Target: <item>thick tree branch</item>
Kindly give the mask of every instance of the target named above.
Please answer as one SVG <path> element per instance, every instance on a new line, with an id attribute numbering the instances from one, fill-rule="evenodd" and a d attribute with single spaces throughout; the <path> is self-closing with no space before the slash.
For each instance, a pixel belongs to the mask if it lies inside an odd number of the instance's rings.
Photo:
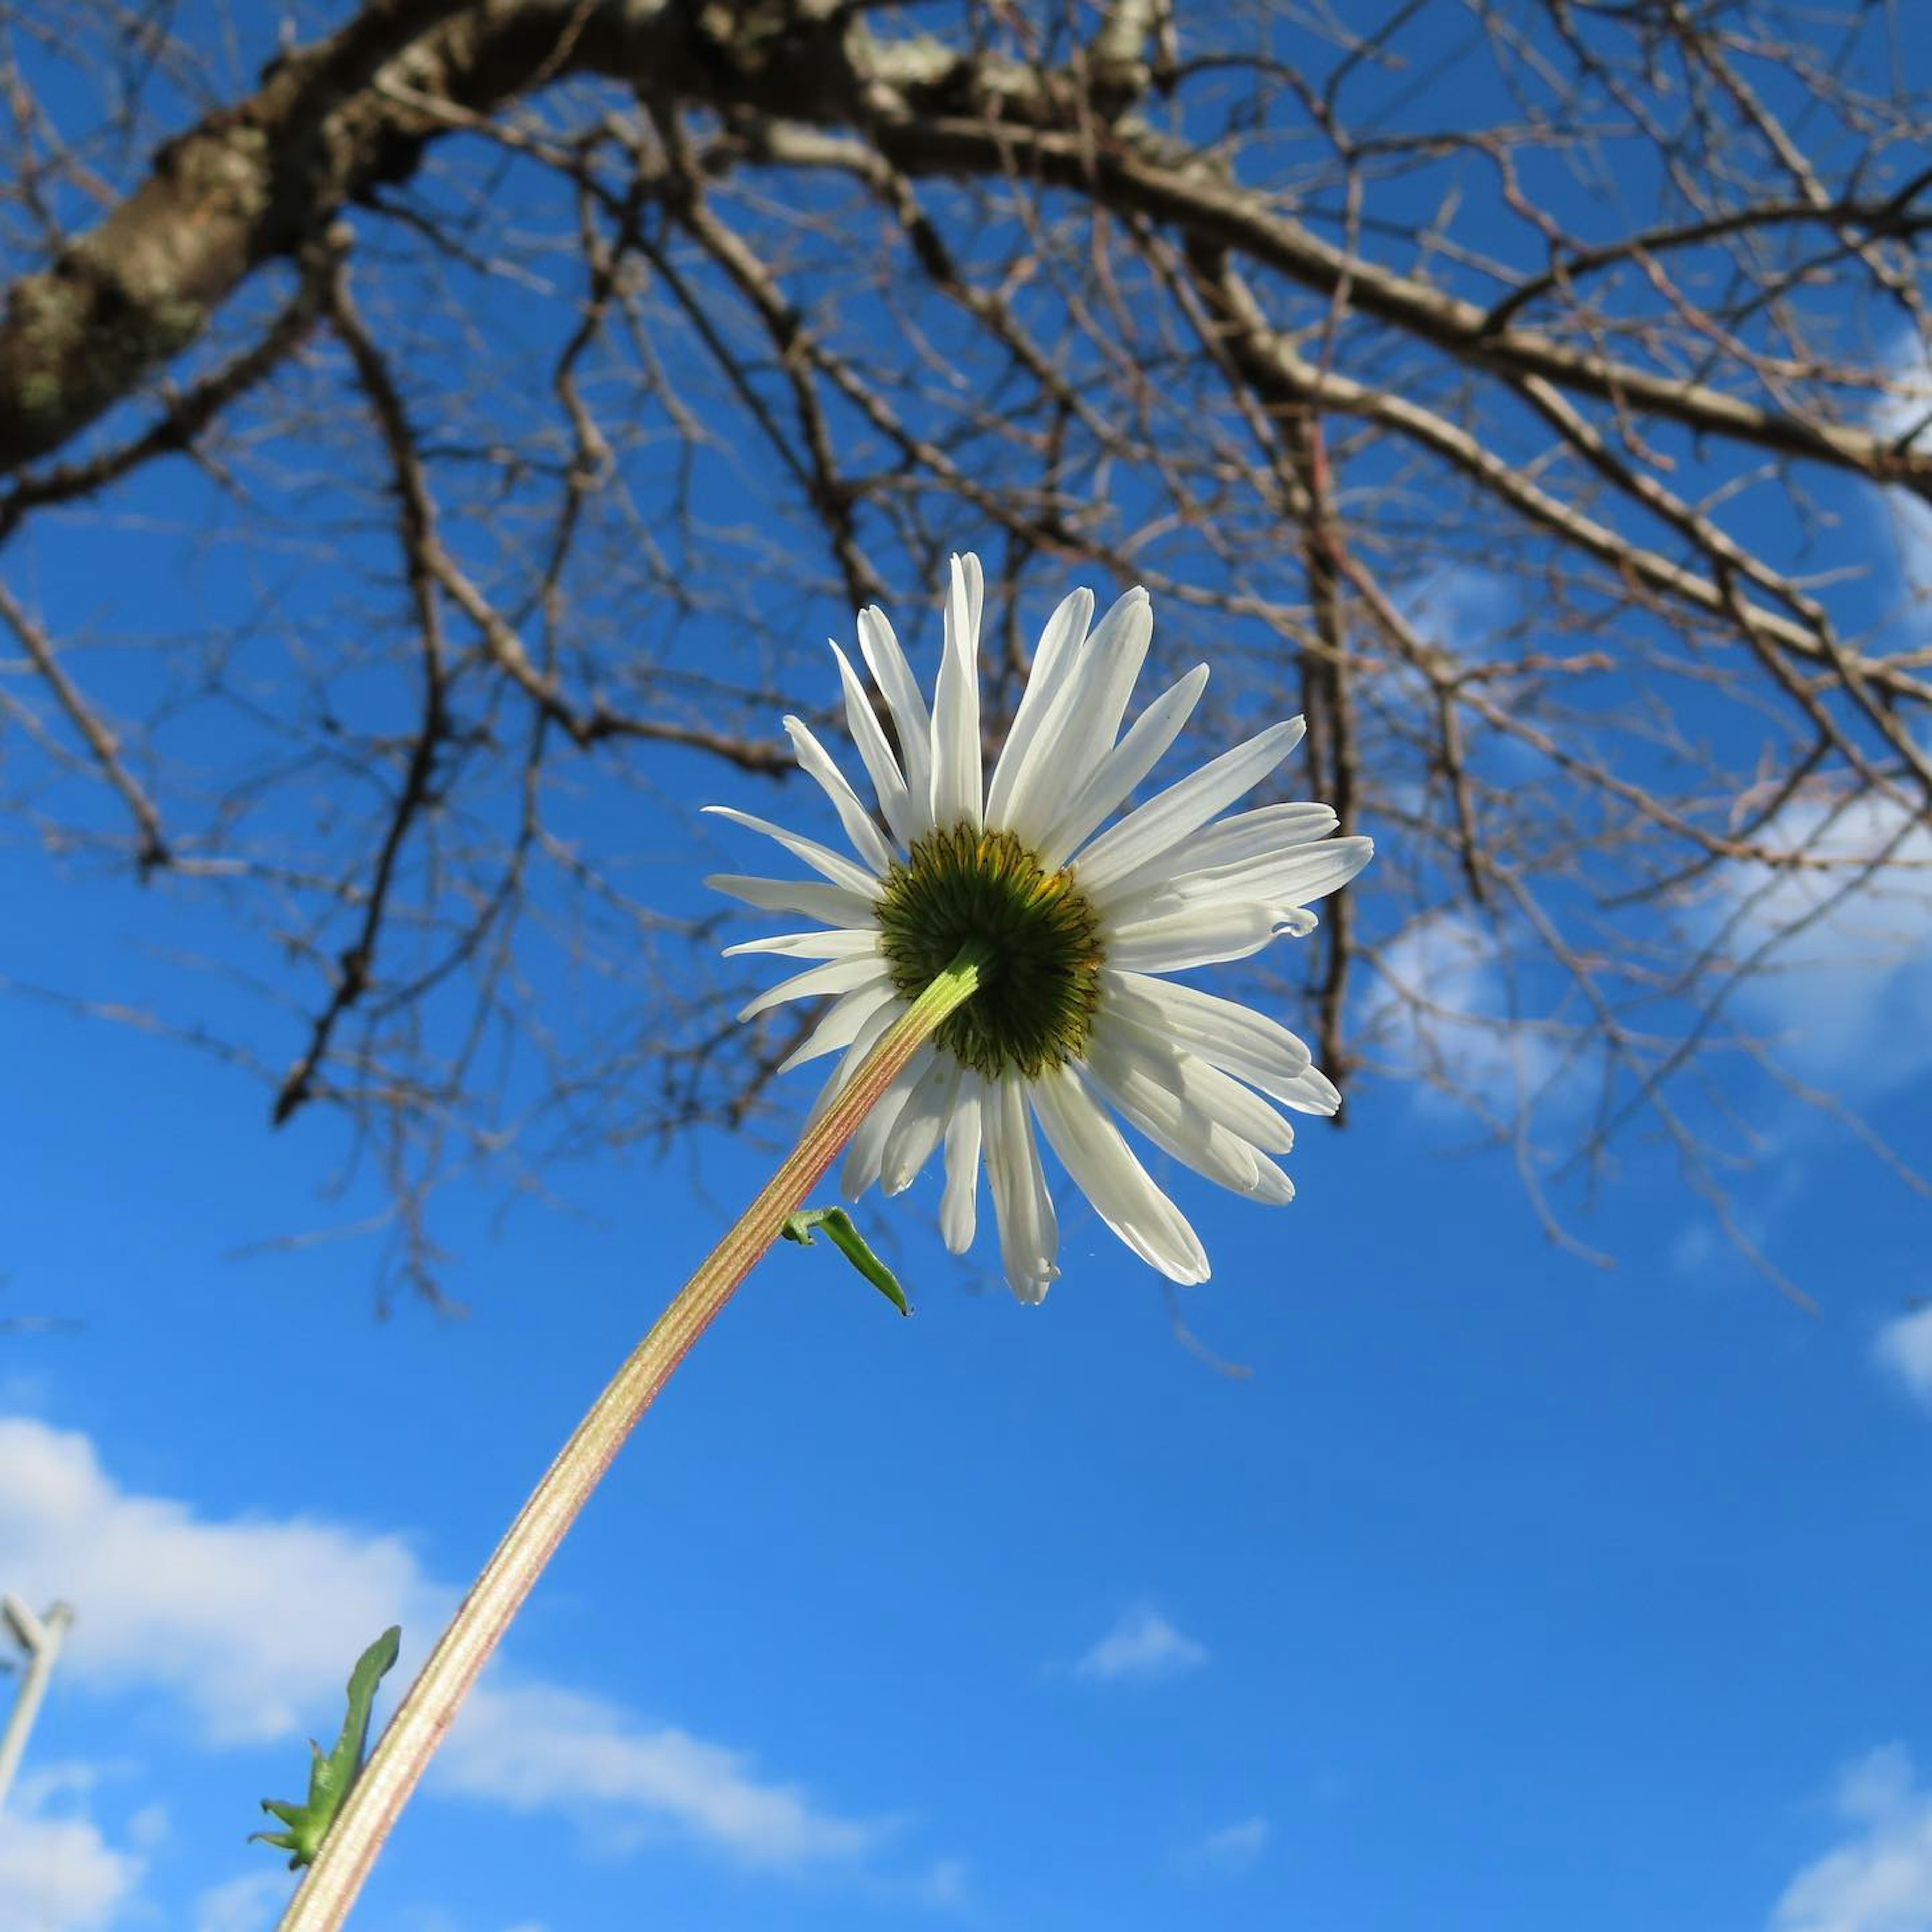
<path id="1" fill-rule="evenodd" d="M 364 10 L 337 38 L 286 62 L 253 98 L 172 142 L 146 184 L 46 272 L 15 284 L 0 335 L 0 470 L 52 450 L 194 339 L 245 275 L 265 260 L 298 251 L 348 200 L 379 181 L 404 178 L 449 119 L 410 97 L 475 113 L 572 72 L 599 74 L 673 98 L 810 121 L 858 122 L 900 171 L 999 178 L 1018 172 L 1168 225 L 1194 244 L 1220 244 L 1326 296 L 1346 288 L 1351 306 L 1472 365 L 1520 380 L 1534 378 L 1748 444 L 1904 484 L 1932 499 L 1932 457 L 1858 426 L 1790 414 L 1720 389 L 1574 347 L 1538 331 L 1496 326 L 1496 312 L 1335 246 L 1207 162 L 1143 130 L 1094 126 L 1082 76 L 1028 70 L 997 57 L 952 55 L 920 42 L 886 45 L 805 1 L 744 6 L 727 16 L 684 0 L 646 6 L 598 0 L 541 0 L 464 7 L 454 0 L 393 0 Z"/>

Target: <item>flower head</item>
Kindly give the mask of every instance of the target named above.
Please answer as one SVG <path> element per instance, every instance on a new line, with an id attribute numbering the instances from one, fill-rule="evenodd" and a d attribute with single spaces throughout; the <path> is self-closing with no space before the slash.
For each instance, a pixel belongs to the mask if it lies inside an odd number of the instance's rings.
<path id="1" fill-rule="evenodd" d="M 979 993 L 945 1022 L 868 1114 L 850 1142 L 841 1180 L 848 1199 L 880 1180 L 889 1194 L 904 1190 L 944 1142 L 943 1237 L 956 1253 L 973 1241 L 982 1164 L 990 1186 L 1006 1280 L 1022 1300 L 1038 1301 L 1056 1276 L 1057 1228 L 1035 1125 L 1076 1185 L 1132 1251 L 1175 1281 L 1204 1280 L 1209 1264 L 1192 1227 L 1142 1167 L 1108 1108 L 1174 1159 L 1243 1196 L 1278 1204 L 1293 1188 L 1271 1156 L 1288 1150 L 1292 1130 L 1278 1108 L 1333 1114 L 1340 1097 L 1296 1036 L 1257 1011 L 1161 976 L 1254 955 L 1280 934 L 1304 935 L 1316 923 L 1306 904 L 1352 880 L 1372 855 L 1366 838 L 1332 838 L 1336 814 L 1322 804 L 1276 804 L 1222 816 L 1275 770 L 1303 734 L 1299 718 L 1273 725 L 1106 825 L 1178 737 L 1208 680 L 1198 666 L 1120 728 L 1152 634 L 1150 599 L 1136 587 L 1094 626 L 1092 593 L 1076 590 L 1052 614 L 991 778 L 982 772 L 976 661 L 982 574 L 971 555 L 952 560 L 940 666 L 930 711 L 884 614 L 870 608 L 858 616 L 860 649 L 893 730 L 892 742 L 854 667 L 835 644 L 849 733 L 877 802 L 876 817 L 804 723 L 784 719 L 800 766 L 820 786 L 840 819 L 855 858 L 742 812 L 710 808 L 770 838 L 819 876 L 811 882 L 718 876 L 710 884 L 764 910 L 800 914 L 820 927 L 729 948 L 822 962 L 774 986 L 743 1009 L 743 1018 L 787 1001 L 832 995 L 826 1012 L 784 1066 L 842 1054 L 817 1106 L 822 1110 L 909 1002 L 973 940 L 991 950 Z"/>

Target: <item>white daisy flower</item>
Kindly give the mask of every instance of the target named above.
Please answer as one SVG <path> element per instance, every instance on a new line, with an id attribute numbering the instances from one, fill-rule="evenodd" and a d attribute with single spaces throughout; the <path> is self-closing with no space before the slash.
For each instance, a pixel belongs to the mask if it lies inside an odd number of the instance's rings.
<path id="1" fill-rule="evenodd" d="M 931 712 L 884 612 L 869 608 L 858 616 L 859 646 L 897 737 L 896 755 L 863 682 L 835 644 L 850 736 L 877 798 L 876 818 L 812 732 L 796 717 L 784 720 L 800 767 L 820 786 L 839 818 L 855 856 L 728 807 L 709 809 L 772 838 L 818 876 L 810 882 L 718 875 L 706 883 L 764 911 L 799 914 L 820 927 L 728 948 L 819 962 L 752 1000 L 741 1019 L 790 1000 L 832 996 L 822 1018 L 780 1070 L 836 1052 L 842 1056 L 814 1111 L 821 1112 L 910 1000 L 975 938 L 994 949 L 980 990 L 923 1046 L 857 1129 L 842 1170 L 844 1196 L 904 1190 L 944 1142 L 943 1238 L 956 1254 L 974 1240 L 982 1162 L 989 1184 L 1006 1281 L 1022 1301 L 1039 1302 L 1056 1276 L 1057 1228 L 1038 1134 L 1102 1218 L 1135 1253 L 1176 1282 L 1204 1280 L 1210 1265 L 1196 1232 L 1137 1159 L 1107 1108 L 1172 1157 L 1242 1196 L 1282 1204 L 1294 1190 L 1272 1156 L 1288 1150 L 1293 1132 L 1278 1108 L 1332 1114 L 1340 1097 L 1298 1038 L 1259 1012 L 1161 976 L 1252 956 L 1281 933 L 1303 936 L 1316 923 L 1306 904 L 1352 880 L 1372 855 L 1367 838 L 1331 838 L 1337 816 L 1321 803 L 1276 804 L 1220 817 L 1274 771 L 1302 737 L 1300 718 L 1273 725 L 1101 829 L 1175 740 L 1208 682 L 1200 665 L 1120 729 L 1152 634 L 1150 598 L 1137 586 L 1090 629 L 1095 599 L 1082 589 L 1059 605 L 1040 638 L 1026 689 L 989 779 L 983 781 L 976 662 L 983 578 L 976 556 L 953 558 L 941 661 Z"/>

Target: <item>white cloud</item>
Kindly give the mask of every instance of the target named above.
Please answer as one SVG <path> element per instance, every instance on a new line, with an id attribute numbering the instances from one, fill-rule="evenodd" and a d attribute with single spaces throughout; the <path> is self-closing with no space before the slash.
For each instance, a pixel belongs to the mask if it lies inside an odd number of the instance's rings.
<path id="1" fill-rule="evenodd" d="M 466 1932 L 466 1929 L 454 1913 L 440 1905 L 416 1904 L 404 1906 L 390 1921 L 392 1932 Z"/>
<path id="2" fill-rule="evenodd" d="M 644 1728 L 620 1708 L 600 1698 L 542 1684 L 480 1686 L 467 1702 L 433 1772 L 438 1789 L 492 1800 L 520 1810 L 556 1808 L 577 1813 L 588 1802 L 608 1805 L 636 1824 L 668 1823 L 751 1864 L 795 1868 L 812 1862 L 855 1860 L 875 1848 L 892 1822 L 844 1819 L 818 1809 L 797 1787 L 760 1781 L 745 1754 L 700 1739 L 677 1728 Z"/>
<path id="3" fill-rule="evenodd" d="M 1518 585 L 1499 574 L 1474 566 L 1457 564 L 1439 567 L 1406 592 L 1398 604 L 1410 626 L 1426 641 L 1452 652 L 1465 662 L 1485 661 L 1496 655 L 1522 603 Z"/>
<path id="4" fill-rule="evenodd" d="M 1932 1408 L 1932 1303 L 1894 1318 L 1880 1328 L 1875 1341 L 1874 1354 L 1882 1366 L 1898 1376 L 1923 1402 Z"/>
<path id="5" fill-rule="evenodd" d="M 1688 1222 L 1672 1239 L 1668 1252 L 1669 1264 L 1674 1274 L 1694 1280 L 1702 1276 L 1720 1259 L 1735 1258 L 1736 1248 L 1726 1250 L 1719 1231 L 1706 1220 Z"/>
<path id="6" fill-rule="evenodd" d="M 86 1436 L 18 1418 L 0 1418 L 0 1535 L 9 1588 L 35 1604 L 65 1598 L 79 1612 L 61 1666 L 64 1682 L 95 1694 L 159 1692 L 180 1702 L 198 1721 L 202 1742 L 218 1745 L 266 1740 L 304 1730 L 333 1734 L 350 1663 L 376 1630 L 400 1621 L 406 1631 L 406 1673 L 444 1619 L 456 1593 L 424 1575 L 404 1539 L 304 1519 L 212 1519 L 177 1498 L 135 1493 L 116 1484 Z M 848 1819 L 818 1808 L 798 1786 L 760 1778 L 747 1756 L 676 1729 L 644 1725 L 616 1704 L 557 1684 L 490 1677 L 476 1689 L 431 1774 L 434 1787 L 526 1810 L 604 1804 L 634 1837 L 641 1827 L 671 1830 L 745 1864 L 775 1869 L 864 1858 L 890 1828 L 890 1821 Z M 40 1826 L 62 1834 L 80 1872 L 121 1870 L 88 1826 Z M 253 1893 L 238 1882 L 203 1898 L 209 1932 L 226 1932 L 221 1912 L 242 1926 Z M 0 1932 L 31 1932 L 34 1921 L 8 1918 L 0 1905 Z M 92 1923 L 76 1905 L 62 1932 L 82 1932 Z M 0 1881 L 0 1898 L 28 1895 Z"/>
<path id="7" fill-rule="evenodd" d="M 171 1821 L 166 1805 L 155 1802 L 139 1808 L 128 1820 L 128 1841 L 136 1849 L 146 1851 L 156 1849 L 166 1841 L 171 1832 Z"/>
<path id="8" fill-rule="evenodd" d="M 1802 1870 L 1787 1888 L 1772 1915 L 1772 1932 L 1925 1932 L 1932 1924 L 1932 1791 L 1916 1787 L 1912 1759 L 1903 1744 L 1893 1744 L 1874 1750 L 1847 1770 L 1840 1780 L 1834 1808 L 1856 1828 L 1844 1843 Z"/>
<path id="9" fill-rule="evenodd" d="M 936 1859 L 916 1885 L 914 1894 L 919 1904 L 938 1910 L 956 1910 L 967 1902 L 970 1867 L 966 1860 L 956 1856 Z"/>
<path id="10" fill-rule="evenodd" d="M 1748 1018 L 1774 1036 L 1791 1065 L 1867 1099 L 1905 1082 L 1932 1066 L 1932 953 L 1924 938 L 1932 922 L 1932 829 L 1888 799 L 1865 796 L 1840 804 L 1810 797 L 1792 801 L 1760 836 L 1774 850 L 1837 863 L 1784 868 L 1738 861 L 1715 874 L 1715 896 L 1699 910 L 1707 934 L 1742 965 L 1776 934 L 1791 932 L 1739 986 L 1733 999 Z M 1882 861 L 1882 868 L 1858 882 L 1858 865 Z"/>
<path id="11" fill-rule="evenodd" d="M 112 1924 L 122 1903 L 131 1896 L 142 1876 L 145 1862 L 134 1853 L 112 1847 L 94 1824 L 86 1817 L 44 1816 L 22 1804 L 0 1815 L 0 1932 L 91 1932 Z"/>
<path id="12" fill-rule="evenodd" d="M 63 1598 L 75 1604 L 77 1618 L 62 1654 L 62 1676 L 94 1690 L 164 1688 L 195 1712 L 213 1742 L 272 1739 L 299 1729 L 302 1714 L 346 1680 L 349 1664 L 375 1633 L 394 1621 L 419 1631 L 440 1624 L 451 1594 L 427 1586 L 404 1540 L 297 1519 L 209 1520 L 178 1501 L 124 1491 L 102 1468 L 89 1439 L 28 1419 L 0 1418 L 0 1547 L 8 1550 L 8 1587 L 32 1604 Z"/>
<path id="13" fill-rule="evenodd" d="M 1365 1002 L 1361 1027 L 1396 1073 L 1412 1081 L 1417 1102 L 1424 1107 L 1467 1096 L 1492 1111 L 1512 1114 L 1529 1101 L 1549 1099 L 1560 1082 L 1564 1050 L 1558 1038 L 1515 1010 L 1508 960 L 1492 932 L 1482 922 L 1460 911 L 1443 910 L 1415 920 L 1382 951 L 1379 978 Z"/>
<path id="14" fill-rule="evenodd" d="M 1898 438 L 1916 428 L 1910 447 L 1917 452 L 1932 448 L 1932 354 L 1915 328 L 1909 326 L 1899 330 L 1882 360 L 1885 372 L 1900 392 L 1880 398 L 1869 415 L 1870 426 L 1880 434 Z"/>
<path id="15" fill-rule="evenodd" d="M 296 1879 L 279 1864 L 251 1871 L 202 1891 L 194 1904 L 191 1921 L 194 1932 L 268 1932 L 286 1904 Z"/>
<path id="16" fill-rule="evenodd" d="M 1192 1862 L 1231 1879 L 1250 1868 L 1268 1847 L 1268 1841 L 1274 1834 L 1274 1828 L 1265 1818 L 1243 1818 L 1238 1824 L 1222 1826 L 1219 1832 L 1210 1832 L 1194 1849 Z"/>
<path id="17" fill-rule="evenodd" d="M 1171 1677 L 1204 1666 L 1210 1656 L 1206 1647 L 1184 1634 L 1152 1606 L 1143 1605 L 1130 1609 L 1075 1665 L 1076 1675 L 1097 1682 L 1149 1681 Z"/>
<path id="18" fill-rule="evenodd" d="M 1868 414 L 1868 425 L 1878 434 L 1897 439 L 1917 428 L 1910 446 L 1918 453 L 1932 447 L 1932 428 L 1918 428 L 1932 418 L 1932 358 L 1916 330 L 1909 327 L 1900 331 L 1883 360 L 1886 372 L 1903 392 L 1882 398 Z M 1908 584 L 1919 589 L 1932 584 L 1932 508 L 1909 490 L 1892 487 L 1883 492 L 1885 505 L 1892 517 L 1903 572 Z"/>
<path id="19" fill-rule="evenodd" d="M 74 1801 L 76 1808 L 83 1808 L 104 1784 L 139 1774 L 139 1767 L 130 1759 L 106 1761 L 59 1761 L 36 1765 L 21 1774 L 14 1788 L 14 1802 L 23 1810 L 37 1814 L 55 1808 L 66 1801 Z"/>

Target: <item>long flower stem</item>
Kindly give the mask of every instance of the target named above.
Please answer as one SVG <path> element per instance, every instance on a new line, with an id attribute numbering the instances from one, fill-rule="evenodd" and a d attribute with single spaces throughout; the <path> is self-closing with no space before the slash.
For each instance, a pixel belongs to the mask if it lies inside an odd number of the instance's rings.
<path id="1" fill-rule="evenodd" d="M 448 1625 L 371 1755 L 280 1923 L 279 1932 L 334 1932 L 344 1922 L 393 1825 L 470 1688 L 555 1550 L 626 1438 L 680 1361 L 818 1183 L 866 1114 L 940 1024 L 978 988 L 985 952 L 968 946 L 892 1025 L 607 1384 L 524 1504 Z"/>

